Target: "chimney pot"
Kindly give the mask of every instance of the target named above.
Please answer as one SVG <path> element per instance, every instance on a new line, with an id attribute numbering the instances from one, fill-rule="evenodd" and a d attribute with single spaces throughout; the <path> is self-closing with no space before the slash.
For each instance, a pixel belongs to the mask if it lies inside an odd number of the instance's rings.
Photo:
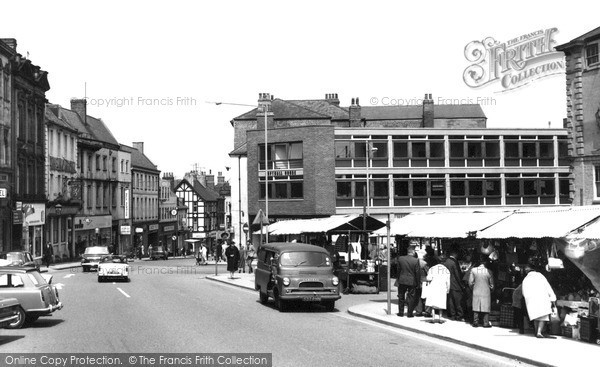
<path id="1" fill-rule="evenodd" d="M 84 123 L 85 124 L 87 124 L 87 103 L 86 99 L 82 99 L 74 98 L 70 100 L 71 106 L 71 110 L 76 113 L 78 114 L 78 115 Z"/>

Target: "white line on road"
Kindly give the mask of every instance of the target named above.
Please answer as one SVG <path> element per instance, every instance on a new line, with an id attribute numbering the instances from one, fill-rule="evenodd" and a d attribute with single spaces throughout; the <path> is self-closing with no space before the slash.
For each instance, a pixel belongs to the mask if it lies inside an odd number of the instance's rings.
<path id="1" fill-rule="evenodd" d="M 117 288 L 122 294 L 128 298 L 130 298 L 130 296 L 120 288 L 118 286 Z"/>
<path id="2" fill-rule="evenodd" d="M 453 349 L 460 352 L 491 360 L 497 363 L 501 363 L 510 366 L 530 366 L 529 364 L 509 358 L 478 350 L 465 346 L 445 341 L 406 330 L 380 324 L 370 320 L 365 320 L 348 315 L 339 313 L 331 313 L 331 315 L 369 325 L 413 338 L 416 338 L 421 340 L 427 342 Z"/>
<path id="3" fill-rule="evenodd" d="M 76 274 L 68 274 L 63 277 L 64 278 L 69 278 L 75 275 Z"/>

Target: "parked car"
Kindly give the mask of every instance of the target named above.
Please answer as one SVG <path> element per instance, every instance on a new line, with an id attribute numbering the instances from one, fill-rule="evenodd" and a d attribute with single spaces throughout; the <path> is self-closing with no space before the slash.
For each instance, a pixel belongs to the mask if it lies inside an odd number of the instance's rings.
<path id="1" fill-rule="evenodd" d="M 149 254 L 150 259 L 153 260 L 160 258 L 166 260 L 168 259 L 168 255 L 167 253 L 162 246 L 153 246 L 152 249 Z"/>
<path id="2" fill-rule="evenodd" d="M 20 306 L 18 300 L 14 298 L 10 298 L 4 299 L 0 298 L 0 328 L 6 327 L 18 319 L 19 309 Z"/>
<path id="3" fill-rule="evenodd" d="M 329 311 L 334 311 L 335 301 L 341 298 L 339 288 L 339 280 L 333 273 L 333 264 L 329 254 L 325 249 L 312 245 L 297 243 L 271 243 L 260 247 L 257 257 L 257 266 L 255 272 L 255 288 L 259 293 L 260 303 L 266 303 L 271 296 L 274 300 L 277 307 L 280 311 L 286 311 L 290 302 L 303 302 L 320 303 Z"/>
<path id="4" fill-rule="evenodd" d="M 86 248 L 82 256 L 81 265 L 84 272 L 89 271 L 93 269 L 97 269 L 101 259 L 109 254 L 108 247 L 104 246 L 92 246 Z"/>
<path id="5" fill-rule="evenodd" d="M 41 259 L 34 259 L 30 252 L 24 251 L 10 251 L 0 253 L 0 259 L 5 260 L 11 263 L 2 262 L 3 266 L 8 266 L 31 267 L 35 267 L 39 272 L 41 264 Z"/>
<path id="6" fill-rule="evenodd" d="M 35 268 L 29 267 L 0 267 L 0 298 L 16 298 L 19 303 L 18 315 L 17 319 L 9 324 L 6 328 L 15 329 L 21 328 L 25 322 L 33 322 L 41 316 L 51 315 L 54 311 L 62 309 L 63 305 L 59 299 L 58 290 L 51 284 L 52 280 L 52 276 L 47 274 L 44 278 Z"/>
<path id="7" fill-rule="evenodd" d="M 118 279 L 126 281 L 129 281 L 129 267 L 127 264 L 127 257 L 119 255 L 109 255 L 102 258 L 98 266 L 98 283 L 110 279 Z"/>

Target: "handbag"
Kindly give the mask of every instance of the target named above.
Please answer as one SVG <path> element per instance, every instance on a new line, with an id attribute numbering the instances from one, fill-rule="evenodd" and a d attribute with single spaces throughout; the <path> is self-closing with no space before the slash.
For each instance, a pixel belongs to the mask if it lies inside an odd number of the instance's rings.
<path id="1" fill-rule="evenodd" d="M 548 255 L 548 268 L 551 269 L 564 269 L 564 265 L 562 260 L 558 258 L 556 245 L 554 242 L 551 247 L 550 251 Z"/>

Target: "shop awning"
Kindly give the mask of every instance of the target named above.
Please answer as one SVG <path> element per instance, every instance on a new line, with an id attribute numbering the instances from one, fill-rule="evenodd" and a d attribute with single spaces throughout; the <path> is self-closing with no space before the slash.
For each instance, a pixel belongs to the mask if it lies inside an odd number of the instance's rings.
<path id="1" fill-rule="evenodd" d="M 553 238 L 560 238 L 592 221 L 600 216 L 600 207 L 583 206 L 579 207 L 560 208 L 520 211 L 514 212 L 514 214 L 492 226 L 478 233 L 477 238 L 499 239 L 508 238 L 542 238 L 546 237 Z"/>
<path id="2" fill-rule="evenodd" d="M 512 212 L 431 212 L 427 213 L 413 213 L 401 218 L 395 220 L 391 223 L 390 232 L 391 236 L 400 235 L 405 235 L 411 237 L 454 238 L 464 238 L 468 237 L 470 233 L 474 234 L 478 231 L 493 225 L 504 219 L 512 214 Z M 383 228 L 374 233 L 381 236 L 387 235 L 387 229 Z"/>
<path id="3" fill-rule="evenodd" d="M 575 231 L 569 235 L 570 238 L 587 239 L 600 239 L 600 220 L 597 220 L 580 229 Z"/>
<path id="4" fill-rule="evenodd" d="M 304 219 L 292 220 L 288 220 L 276 222 L 263 229 L 263 233 L 267 233 L 267 228 L 270 235 L 289 235 L 307 233 L 317 233 L 359 231 L 363 231 L 363 219 L 362 215 L 335 215 L 325 218 Z M 366 230 L 371 232 L 386 225 L 373 217 L 366 216 Z M 254 234 L 260 234 L 260 231 L 255 231 Z"/>
<path id="5" fill-rule="evenodd" d="M 183 241 L 185 242 L 192 243 L 199 242 L 202 240 L 198 239 L 187 239 Z"/>

